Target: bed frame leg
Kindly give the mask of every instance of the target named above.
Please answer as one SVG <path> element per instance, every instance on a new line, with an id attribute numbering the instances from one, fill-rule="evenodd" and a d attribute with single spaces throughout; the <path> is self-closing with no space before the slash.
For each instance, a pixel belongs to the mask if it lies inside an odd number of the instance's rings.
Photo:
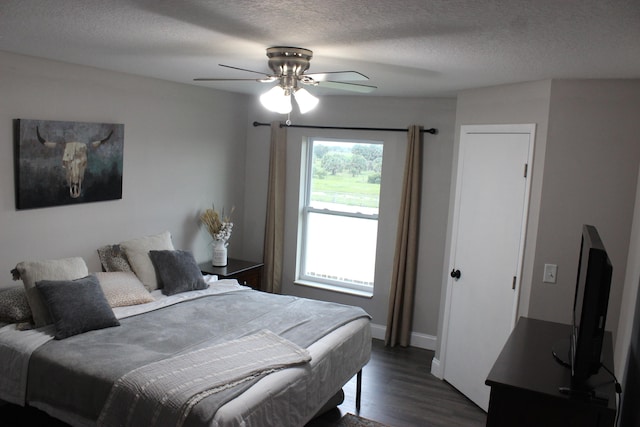
<path id="1" fill-rule="evenodd" d="M 356 406 L 356 410 L 359 411 L 360 410 L 361 402 L 361 398 L 362 378 L 362 370 L 361 370 L 357 372 L 356 381 L 356 400 L 355 404 Z"/>

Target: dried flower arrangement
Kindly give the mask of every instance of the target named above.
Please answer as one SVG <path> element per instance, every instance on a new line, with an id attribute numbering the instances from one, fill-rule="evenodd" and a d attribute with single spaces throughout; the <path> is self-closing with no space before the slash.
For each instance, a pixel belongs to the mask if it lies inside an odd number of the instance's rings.
<path id="1" fill-rule="evenodd" d="M 220 241 L 226 241 L 230 239 L 233 226 L 233 222 L 231 222 L 231 216 L 235 208 L 233 207 L 228 215 L 225 216 L 224 207 L 220 215 L 215 209 L 215 205 L 211 208 L 207 209 L 201 214 L 200 219 L 213 239 Z"/>

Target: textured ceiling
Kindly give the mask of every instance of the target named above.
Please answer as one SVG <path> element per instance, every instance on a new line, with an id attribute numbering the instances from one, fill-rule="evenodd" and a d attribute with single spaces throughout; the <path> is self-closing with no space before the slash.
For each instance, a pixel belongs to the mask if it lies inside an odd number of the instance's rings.
<path id="1" fill-rule="evenodd" d="M 194 83 L 194 77 L 254 78 L 252 74 L 220 67 L 219 63 L 269 73 L 264 48 L 280 45 L 304 47 L 314 51 L 309 72 L 356 70 L 370 77 L 369 83 L 379 87 L 371 96 L 453 96 L 462 89 L 553 78 L 640 78 L 640 0 L 306 0 L 229 0 L 225 1 L 179 0 L 0 0 L 0 50 L 243 93 L 262 93 L 268 86 L 256 82 Z M 341 95 L 351 92 L 312 88 L 316 93 Z"/>

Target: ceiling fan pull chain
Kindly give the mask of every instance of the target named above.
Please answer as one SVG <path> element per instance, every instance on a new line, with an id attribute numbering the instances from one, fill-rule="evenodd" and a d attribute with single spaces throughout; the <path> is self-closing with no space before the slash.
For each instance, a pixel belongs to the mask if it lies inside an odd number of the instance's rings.
<path id="1" fill-rule="evenodd" d="M 285 122 L 286 125 L 289 126 L 291 125 L 290 115 L 290 111 L 287 115 L 287 120 Z"/>

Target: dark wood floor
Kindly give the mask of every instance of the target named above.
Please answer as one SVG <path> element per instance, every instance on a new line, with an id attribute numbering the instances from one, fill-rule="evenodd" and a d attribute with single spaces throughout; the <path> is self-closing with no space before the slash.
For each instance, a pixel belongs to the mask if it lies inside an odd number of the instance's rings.
<path id="1" fill-rule="evenodd" d="M 430 374 L 430 364 L 434 352 L 415 348 L 388 348 L 379 340 L 374 340 L 371 360 L 363 370 L 361 408 L 358 414 L 355 408 L 355 397 L 356 385 L 354 377 L 344 388 L 345 400 L 338 408 L 309 423 L 306 427 L 330 427 L 343 415 L 350 412 L 375 421 L 395 427 L 463 427 L 478 427 L 485 426 L 487 414 L 445 382 L 440 380 Z M 0 425 L 7 427 L 67 427 L 67 425 L 51 418 L 38 410 L 29 410 L 13 405 L 2 405 L 0 409 Z"/>
<path id="2" fill-rule="evenodd" d="M 486 425 L 486 413 L 465 397 L 449 384 L 434 377 L 429 371 L 434 352 L 417 348 L 385 347 L 382 341 L 374 339 L 371 359 L 363 370 L 361 407 L 359 413 L 355 410 L 355 395 L 356 385 L 354 377 L 344 388 L 345 400 L 338 408 L 309 423 L 306 427 L 329 427 L 344 414 L 350 412 L 375 421 L 395 427 L 463 427 L 478 427 Z"/>

